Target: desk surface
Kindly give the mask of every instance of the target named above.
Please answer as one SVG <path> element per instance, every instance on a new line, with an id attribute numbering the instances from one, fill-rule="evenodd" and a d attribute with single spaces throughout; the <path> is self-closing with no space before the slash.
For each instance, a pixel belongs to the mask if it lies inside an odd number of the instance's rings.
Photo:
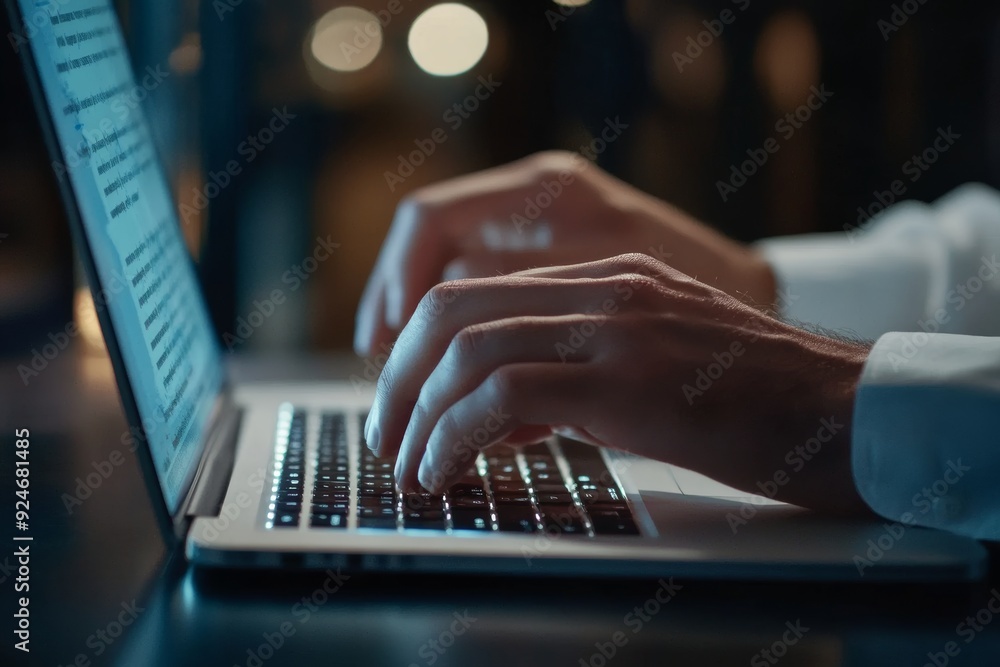
<path id="1" fill-rule="evenodd" d="M 207 665 L 256 667 L 305 664 L 425 666 L 480 665 L 773 665 L 1000 665 L 1000 615 L 989 610 L 988 601 L 1000 612 L 998 581 L 956 588 L 730 584 L 676 580 L 682 587 L 667 605 L 652 604 L 658 581 L 513 580 L 484 577 L 350 576 L 333 595 L 319 594 L 328 575 L 198 572 L 168 551 L 157 533 L 135 457 L 120 441 L 126 429 L 106 357 L 67 351 L 24 387 L 13 361 L 0 362 L 0 411 L 3 440 L 0 473 L 4 515 L 0 570 L 3 664 L 55 665 Z M 30 657 L 11 649 L 17 568 L 13 543 L 13 429 L 31 430 Z M 243 378 L 342 377 L 361 368 L 358 361 L 333 357 L 319 364 L 282 360 L 238 364 L 234 372 Z M 66 505 L 81 479 L 107 468 L 107 461 L 118 461 L 80 504 Z"/>

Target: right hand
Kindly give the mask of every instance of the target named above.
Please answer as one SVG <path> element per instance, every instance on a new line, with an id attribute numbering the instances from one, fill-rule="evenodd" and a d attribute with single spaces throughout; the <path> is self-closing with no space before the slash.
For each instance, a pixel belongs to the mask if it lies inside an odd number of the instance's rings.
<path id="1" fill-rule="evenodd" d="M 417 190 L 401 202 L 363 295 L 358 311 L 354 344 L 359 355 L 371 355 L 394 339 L 427 291 L 440 281 L 505 274 L 534 267 L 575 264 L 632 252 L 645 253 L 698 280 L 755 305 L 772 306 L 775 298 L 774 278 L 766 261 L 753 250 L 725 237 L 673 207 L 638 190 L 604 172 L 573 152 L 545 152 L 496 168 L 464 176 Z"/>

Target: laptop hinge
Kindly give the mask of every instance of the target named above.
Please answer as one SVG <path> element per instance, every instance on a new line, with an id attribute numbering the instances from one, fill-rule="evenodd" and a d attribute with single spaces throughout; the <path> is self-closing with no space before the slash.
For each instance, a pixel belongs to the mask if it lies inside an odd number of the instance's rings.
<path id="1" fill-rule="evenodd" d="M 236 445 L 242 421 L 242 411 L 230 400 L 224 400 L 220 408 L 219 415 L 208 437 L 203 457 L 191 486 L 191 490 L 184 509 L 184 515 L 189 517 L 210 516 L 217 516 L 222 506 L 234 466 Z"/>

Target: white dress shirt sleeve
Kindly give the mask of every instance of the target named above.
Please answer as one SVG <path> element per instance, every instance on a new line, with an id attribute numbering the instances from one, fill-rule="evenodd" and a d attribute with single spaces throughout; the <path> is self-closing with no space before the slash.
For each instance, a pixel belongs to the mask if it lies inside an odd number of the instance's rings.
<path id="1" fill-rule="evenodd" d="M 984 539 L 1000 540 L 1000 249 L 1000 194 L 983 185 L 963 186 L 932 205 L 907 202 L 896 205 L 860 228 L 849 228 L 843 233 L 764 240 L 758 246 L 772 265 L 778 284 L 782 315 L 789 320 L 838 332 L 877 340 L 864 369 L 855 402 L 852 447 L 854 478 L 860 495 L 874 511 L 894 521 L 941 528 Z"/>

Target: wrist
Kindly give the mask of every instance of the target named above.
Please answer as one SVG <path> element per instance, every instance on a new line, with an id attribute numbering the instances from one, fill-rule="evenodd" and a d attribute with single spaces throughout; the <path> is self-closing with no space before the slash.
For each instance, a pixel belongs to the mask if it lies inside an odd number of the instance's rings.
<path id="1" fill-rule="evenodd" d="M 812 340 L 807 343 L 809 350 L 808 365 L 800 370 L 801 381 L 788 385 L 785 396 L 777 398 L 779 424 L 774 442 L 779 444 L 773 458 L 785 465 L 789 475 L 788 483 L 782 486 L 777 499 L 816 510 L 840 513 L 854 513 L 868 511 L 854 484 L 851 457 L 854 407 L 856 394 L 871 345 L 833 339 L 806 333 Z"/>
<path id="2" fill-rule="evenodd" d="M 747 297 L 744 301 L 753 306 L 768 312 L 773 312 L 778 310 L 777 279 L 772 267 L 763 254 L 755 248 L 745 247 L 746 257 L 745 262 L 746 286 L 745 292 Z"/>

